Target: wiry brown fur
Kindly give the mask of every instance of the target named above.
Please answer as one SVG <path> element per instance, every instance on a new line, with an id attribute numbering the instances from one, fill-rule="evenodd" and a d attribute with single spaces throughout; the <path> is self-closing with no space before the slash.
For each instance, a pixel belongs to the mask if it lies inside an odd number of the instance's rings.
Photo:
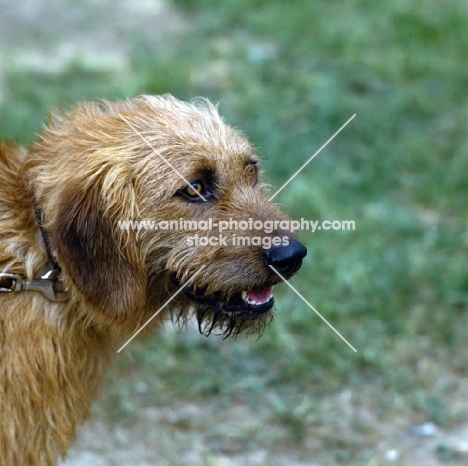
<path id="1" fill-rule="evenodd" d="M 36 143 L 28 151 L 9 142 L 0 146 L 0 272 L 18 273 L 30 280 L 41 276 L 49 268 L 47 254 L 34 212 L 33 199 L 42 210 L 53 254 L 60 265 L 71 299 L 62 303 L 49 302 L 40 292 L 1 293 L 0 301 L 0 466 L 49 466 L 65 455 L 79 424 L 88 416 L 91 402 L 96 396 L 106 355 L 115 350 L 202 266 L 206 266 L 193 285 L 193 290 L 202 290 L 208 295 L 219 292 L 224 300 L 245 289 L 264 288 L 279 281 L 262 263 L 260 247 L 188 247 L 186 239 L 195 232 L 167 230 L 133 232 L 118 229 L 118 220 L 147 219 L 161 220 L 194 219 L 286 219 L 265 197 L 253 163 L 256 159 L 252 146 L 220 119 L 214 107 L 207 103 L 185 104 L 171 97 L 145 96 L 125 102 L 86 103 L 70 112 L 52 117 Z M 215 327 L 227 332 L 261 328 L 271 314 L 257 318 L 247 315 L 238 321 L 223 313 L 215 306 L 197 304 L 181 293 L 152 324 L 153 330 L 167 315 L 185 318 L 193 309 L 207 333 Z M 167 160 L 191 182 L 201 178 L 210 178 L 216 196 L 207 203 L 189 202 L 179 194 L 187 185 L 127 124 L 124 119 L 137 129 Z M 255 231 L 243 235 L 260 235 Z"/>

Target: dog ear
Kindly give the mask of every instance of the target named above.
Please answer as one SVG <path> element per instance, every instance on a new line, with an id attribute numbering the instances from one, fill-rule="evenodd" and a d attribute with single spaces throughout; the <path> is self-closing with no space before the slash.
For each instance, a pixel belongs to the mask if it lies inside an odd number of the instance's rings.
<path id="1" fill-rule="evenodd" d="M 136 317 L 145 304 L 146 278 L 144 267 L 138 259 L 138 251 L 135 238 L 130 236 L 123 241 L 115 228 L 117 223 L 111 220 L 109 208 L 104 208 L 99 185 L 95 185 L 86 190 L 74 189 L 69 185 L 66 193 L 62 193 L 57 217 L 50 227 L 50 236 L 52 248 L 56 251 L 58 263 L 87 303 L 102 313 L 106 321 L 116 321 L 123 322 Z"/>

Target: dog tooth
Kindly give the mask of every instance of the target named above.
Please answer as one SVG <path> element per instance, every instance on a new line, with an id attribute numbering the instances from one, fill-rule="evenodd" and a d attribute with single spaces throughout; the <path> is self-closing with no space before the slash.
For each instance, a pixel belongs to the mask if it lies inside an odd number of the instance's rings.
<path id="1" fill-rule="evenodd" d="M 248 293 L 247 291 L 243 291 L 242 294 L 242 300 L 247 301 L 248 301 Z"/>

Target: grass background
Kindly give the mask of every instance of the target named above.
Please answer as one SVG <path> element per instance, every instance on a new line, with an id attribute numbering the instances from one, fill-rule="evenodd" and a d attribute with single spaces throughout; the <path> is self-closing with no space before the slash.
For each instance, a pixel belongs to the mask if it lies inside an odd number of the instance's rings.
<path id="1" fill-rule="evenodd" d="M 128 355 L 117 360 L 117 372 L 110 376 L 104 401 L 95 416 L 110 423 L 138 423 L 141 410 L 149 406 L 175 406 L 184 399 L 221 410 L 234 405 L 246 406 L 257 416 L 282 429 L 281 438 L 243 431 L 231 440 L 241 452 L 259 444 L 269 451 L 289 451 L 308 465 L 311 457 L 322 458 L 318 464 L 381 464 L 381 442 L 390 435 L 396 445 L 413 426 L 430 421 L 448 431 L 468 421 L 463 391 L 467 384 L 468 265 L 468 104 L 468 33 L 468 7 L 466 1 L 373 1 L 185 0 L 167 4 L 165 15 L 152 32 L 150 16 L 141 20 L 145 27 L 123 26 L 125 15 L 112 26 L 124 64 L 105 65 L 98 58 L 112 49 L 112 41 L 101 44 L 89 40 L 98 62 L 89 62 L 86 54 L 69 54 L 58 67 L 23 65 L 14 55 L 19 46 L 44 54 L 67 36 L 65 27 L 37 24 L 28 34 L 3 29 L 5 57 L 0 74 L 0 136 L 26 143 L 32 141 L 49 109 L 85 99 L 130 97 L 142 93 L 171 93 L 183 100 L 202 95 L 220 103 L 220 112 L 257 145 L 268 181 L 279 187 L 355 112 L 354 121 L 275 199 L 293 218 L 356 220 L 356 231 L 302 233 L 300 238 L 310 251 L 293 285 L 358 349 L 356 355 L 285 286 L 276 287 L 277 317 L 260 340 L 239 338 L 235 342 L 166 332 L 155 338 L 133 343 Z M 89 28 L 98 28 L 106 9 L 97 2 L 77 2 L 66 18 L 81 12 L 83 37 Z M 436 460 L 467 461 L 442 440 L 429 454 Z M 180 26 L 165 31 L 164 22 L 176 21 Z M 4 15 L 20 20 L 7 6 Z M 191 431 L 190 421 L 177 427 Z"/>

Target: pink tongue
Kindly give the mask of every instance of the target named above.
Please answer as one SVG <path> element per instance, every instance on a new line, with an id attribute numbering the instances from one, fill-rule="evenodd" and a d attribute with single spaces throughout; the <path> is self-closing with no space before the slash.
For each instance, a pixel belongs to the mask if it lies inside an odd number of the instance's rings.
<path id="1" fill-rule="evenodd" d="M 260 302 L 262 303 L 267 301 L 272 297 L 272 293 L 273 287 L 269 287 L 261 290 L 257 290 L 249 291 L 248 293 L 248 297 L 251 301 Z"/>

